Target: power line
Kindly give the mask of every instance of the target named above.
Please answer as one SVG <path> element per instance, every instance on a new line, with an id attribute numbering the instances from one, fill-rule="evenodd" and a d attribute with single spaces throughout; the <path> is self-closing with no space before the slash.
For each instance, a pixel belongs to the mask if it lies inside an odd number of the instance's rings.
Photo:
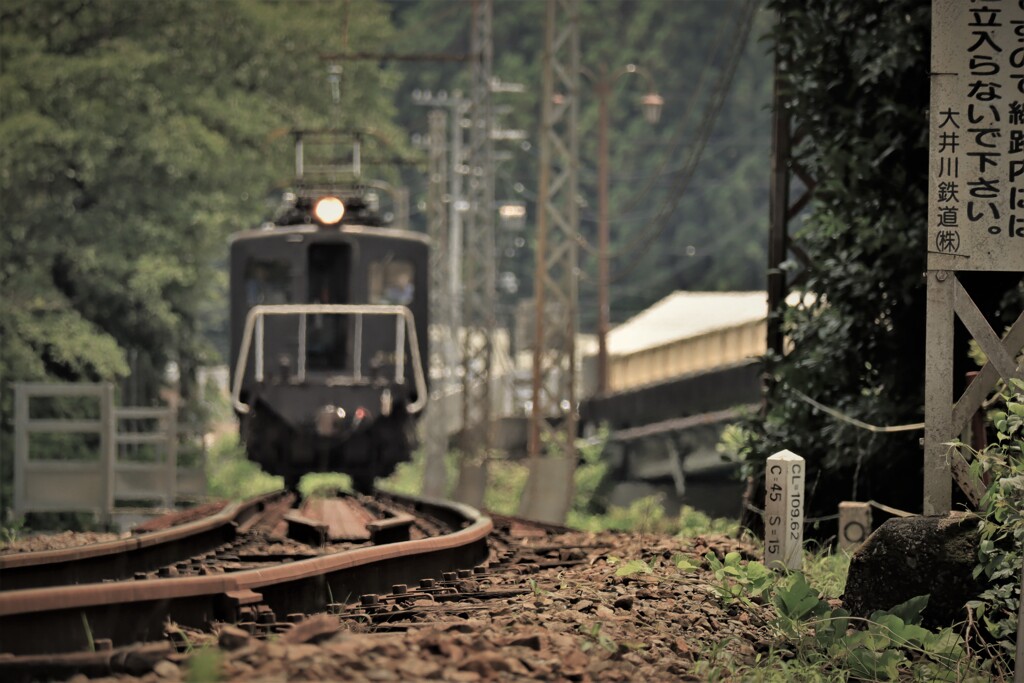
<path id="1" fill-rule="evenodd" d="M 678 205 L 679 199 L 700 159 L 721 105 L 732 79 L 738 59 L 737 51 L 741 55 L 745 46 L 750 27 L 741 23 L 737 28 L 731 44 L 725 70 L 720 73 L 719 81 L 697 133 L 686 162 L 669 173 L 664 173 L 666 167 L 683 145 L 683 139 L 688 128 L 685 124 L 690 118 L 699 100 L 712 66 L 724 44 L 724 38 L 727 28 L 733 24 L 730 13 L 723 13 L 712 48 L 707 54 L 707 59 L 701 68 L 697 87 L 692 97 L 688 99 L 687 108 L 672 140 L 670 150 L 664 157 L 658 170 L 621 211 L 620 215 L 632 211 L 655 188 L 657 179 L 669 175 L 683 180 L 676 182 L 675 203 L 668 199 L 654 217 L 665 221 Z M 633 239 L 626 246 L 614 250 L 609 258 L 616 259 L 638 249 L 638 240 Z M 579 239 L 581 246 L 590 254 L 596 254 L 596 249 L 581 235 Z M 753 18 L 753 0 L 748 0 L 744 12 Z M 612 276 L 611 282 L 619 281 L 622 276 Z M 666 214 L 665 207 L 670 204 L 671 208 Z M 641 244 L 648 240 L 639 240 Z"/>
<path id="2" fill-rule="evenodd" d="M 652 179 L 621 209 L 620 213 L 628 213 L 643 201 L 653 188 L 654 184 L 653 179 L 664 175 L 665 169 L 671 159 L 675 158 L 676 154 L 682 145 L 683 139 L 688 128 L 686 125 L 694 111 L 702 93 L 713 62 L 718 54 L 723 42 L 727 27 L 732 23 L 730 13 L 723 12 L 711 49 L 707 54 L 707 58 L 701 67 L 697 86 L 691 97 L 687 99 L 686 109 L 682 117 L 670 144 L 670 148 L 663 158 L 659 167 Z M 612 253 L 612 259 L 618 254 Z"/>
<path id="3" fill-rule="evenodd" d="M 644 248 L 634 262 L 623 271 L 612 276 L 612 282 L 617 282 L 630 275 L 638 266 L 643 256 L 657 238 L 661 236 L 668 227 L 670 218 L 678 206 L 699 162 L 708 139 L 726 98 L 741 57 L 745 49 L 758 4 L 757 0 L 747 0 L 740 23 L 734 38 L 728 64 L 722 74 L 716 91 L 699 129 L 696 142 L 685 170 L 679 174 L 679 181 L 669 201 L 663 206 L 658 219 L 653 225 L 653 229 L 633 239 L 625 249 L 619 250 L 616 256 L 621 256 Z"/>

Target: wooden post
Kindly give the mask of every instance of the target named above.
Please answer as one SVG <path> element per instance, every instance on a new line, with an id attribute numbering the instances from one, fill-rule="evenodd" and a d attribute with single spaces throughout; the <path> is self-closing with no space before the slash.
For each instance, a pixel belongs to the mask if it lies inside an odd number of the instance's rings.
<path id="1" fill-rule="evenodd" d="M 178 438 L 178 422 L 177 397 L 173 397 L 166 411 L 166 435 L 167 439 L 166 446 L 166 490 L 165 507 L 174 510 L 178 494 L 177 485 L 177 475 L 178 465 L 177 460 Z"/>
<path id="2" fill-rule="evenodd" d="M 29 461 L 30 450 L 29 439 L 29 422 L 30 418 L 29 397 L 29 389 L 24 383 L 15 383 L 14 387 L 15 395 L 15 448 L 13 468 L 13 477 L 14 481 L 12 507 L 14 520 L 25 514 L 26 500 L 25 479 Z"/>
<path id="3" fill-rule="evenodd" d="M 101 451 L 100 460 L 105 473 L 102 479 L 104 485 L 103 504 L 97 512 L 97 519 L 107 527 L 112 523 L 115 500 L 115 476 L 118 453 L 117 435 L 119 428 L 116 410 L 114 403 L 114 387 L 112 383 L 105 382 L 100 385 L 100 412 L 101 430 L 100 447 Z"/>
<path id="4" fill-rule="evenodd" d="M 765 566 L 778 569 L 799 570 L 802 566 L 802 551 L 804 508 L 805 460 L 787 449 L 768 457 L 766 465 L 765 540 Z"/>
<path id="5" fill-rule="evenodd" d="M 839 503 L 839 548 L 852 553 L 864 542 L 872 530 L 872 520 L 871 509 L 869 503 L 844 501 Z"/>
<path id="6" fill-rule="evenodd" d="M 1024 630 L 1021 629 L 1024 624 L 1024 600 L 1020 600 L 1018 610 L 1018 624 L 1016 638 L 1016 655 L 1014 669 L 1014 683 L 1024 683 Z M 1022 568 L 1021 581 L 1022 579 L 1022 590 L 1024 590 L 1024 568 Z"/>
<path id="7" fill-rule="evenodd" d="M 453 498 L 457 501 L 478 509 L 483 507 L 486 491 L 488 476 L 488 461 L 484 459 L 471 459 L 463 456 L 459 464 L 459 474 Z"/>

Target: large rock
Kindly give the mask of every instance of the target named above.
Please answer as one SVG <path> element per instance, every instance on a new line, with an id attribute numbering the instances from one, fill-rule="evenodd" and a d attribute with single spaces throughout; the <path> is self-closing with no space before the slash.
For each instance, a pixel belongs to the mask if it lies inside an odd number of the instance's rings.
<path id="1" fill-rule="evenodd" d="M 923 615 L 924 624 L 929 627 L 948 626 L 965 618 L 965 604 L 983 590 L 983 584 L 971 576 L 978 561 L 979 519 L 970 513 L 954 512 L 947 515 L 894 518 L 883 523 L 854 554 L 851 561 L 843 603 L 854 616 L 868 617 L 874 610 L 887 610 L 915 596 L 929 594 L 930 598 Z"/>

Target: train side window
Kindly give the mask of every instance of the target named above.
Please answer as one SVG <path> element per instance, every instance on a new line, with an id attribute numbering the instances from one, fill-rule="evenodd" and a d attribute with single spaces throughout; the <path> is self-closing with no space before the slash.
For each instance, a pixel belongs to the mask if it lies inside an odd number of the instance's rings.
<path id="1" fill-rule="evenodd" d="M 407 261 L 397 260 L 385 260 L 371 263 L 369 269 L 369 299 L 372 304 L 408 305 L 412 303 L 415 292 L 414 280 L 415 270 L 413 264 Z"/>
<path id="2" fill-rule="evenodd" d="M 290 303 L 291 299 L 290 285 L 291 279 L 290 267 L 289 262 L 251 259 L 246 262 L 244 277 L 247 306 L 281 304 Z"/>

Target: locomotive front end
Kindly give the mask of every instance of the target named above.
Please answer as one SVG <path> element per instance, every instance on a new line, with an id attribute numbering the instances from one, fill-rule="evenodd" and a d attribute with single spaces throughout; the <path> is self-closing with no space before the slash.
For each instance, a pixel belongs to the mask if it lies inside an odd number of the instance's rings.
<path id="1" fill-rule="evenodd" d="M 330 197 L 307 202 L 303 223 L 291 216 L 288 224 L 235 235 L 231 250 L 232 398 L 249 458 L 293 487 L 305 472 L 336 471 L 350 474 L 357 488 L 368 491 L 374 479 L 391 473 L 398 462 L 408 459 L 414 446 L 414 423 L 428 396 L 423 360 L 426 356 L 426 289 L 427 239 L 416 233 L 347 223 L 352 213 L 341 199 Z"/>

